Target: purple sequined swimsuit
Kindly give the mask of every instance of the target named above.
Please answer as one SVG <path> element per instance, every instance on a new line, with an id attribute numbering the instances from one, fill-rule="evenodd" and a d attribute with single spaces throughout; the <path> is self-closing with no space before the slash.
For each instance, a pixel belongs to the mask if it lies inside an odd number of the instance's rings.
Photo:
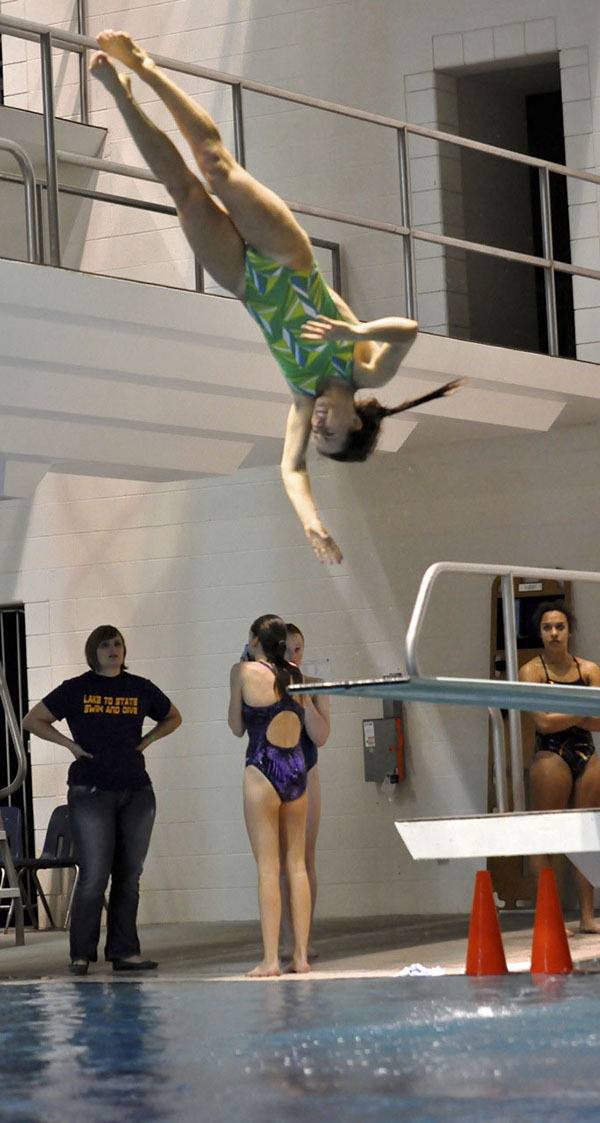
<path id="1" fill-rule="evenodd" d="M 249 742 L 246 754 L 246 766 L 253 765 L 265 776 L 274 787 L 282 802 L 291 802 L 301 797 L 306 789 L 306 763 L 299 739 L 298 745 L 291 749 L 283 749 L 271 744 L 267 737 L 267 730 L 270 723 L 277 714 L 287 711 L 295 713 L 303 723 L 303 707 L 289 697 L 284 697 L 270 706 L 254 707 L 242 702 L 242 713 L 249 736 Z"/>

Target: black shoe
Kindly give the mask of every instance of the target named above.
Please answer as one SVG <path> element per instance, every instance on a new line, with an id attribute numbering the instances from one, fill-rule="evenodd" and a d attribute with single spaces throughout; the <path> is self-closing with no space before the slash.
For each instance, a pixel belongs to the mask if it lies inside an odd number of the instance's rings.
<path id="1" fill-rule="evenodd" d="M 69 973 L 75 976 L 86 976 L 88 972 L 89 962 L 88 960 L 76 962 L 77 961 L 72 961 L 68 967 Z"/>
<path id="2" fill-rule="evenodd" d="M 156 969 L 159 965 L 157 961 L 151 960 L 146 960 L 136 961 L 120 958 L 112 959 L 112 967 L 114 972 L 124 972 L 129 971 L 133 972 L 148 971 Z"/>

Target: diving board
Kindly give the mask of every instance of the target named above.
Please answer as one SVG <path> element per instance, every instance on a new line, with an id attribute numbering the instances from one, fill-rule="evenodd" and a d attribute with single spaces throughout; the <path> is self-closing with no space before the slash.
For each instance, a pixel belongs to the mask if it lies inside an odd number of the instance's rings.
<path id="1" fill-rule="evenodd" d="M 429 566 L 422 579 L 406 635 L 406 663 L 409 675 L 397 672 L 377 678 L 311 683 L 309 693 L 488 708 L 490 712 L 497 797 L 501 813 L 399 821 L 395 825 L 414 859 L 478 858 L 535 854 L 565 853 L 594 886 L 600 886 L 600 810 L 526 812 L 520 722 L 517 711 L 560 713 L 588 716 L 600 716 L 600 688 L 570 684 L 518 682 L 518 660 L 515 622 L 514 581 L 552 579 L 560 585 L 569 580 L 600 584 L 600 572 L 560 570 L 516 565 L 491 565 L 480 563 L 439 562 Z M 480 679 L 422 675 L 417 657 L 417 644 L 435 580 L 447 573 L 501 578 L 508 679 Z M 501 710 L 508 711 L 513 811 L 508 813 L 498 777 L 504 776 L 503 745 Z M 302 694 L 307 688 L 301 684 L 288 686 L 289 693 Z"/>
<path id="2" fill-rule="evenodd" d="M 396 821 L 395 826 L 413 859 L 418 860 L 462 859 L 469 858 L 519 856 L 523 855 L 565 853 L 594 886 L 600 886 L 600 810 L 578 810 L 519 812 Z"/>
<path id="3" fill-rule="evenodd" d="M 395 826 L 414 859 L 485 858 L 495 856 L 565 853 L 594 886 L 600 886 L 600 809 L 544 812 L 516 812 L 396 821 Z M 534 684 L 515 681 L 430 677 L 411 677 L 399 674 L 370 679 L 317 683 L 310 684 L 311 694 L 397 699 L 401 701 L 476 706 L 530 711 L 563 712 L 589 716 L 600 712 L 600 688 L 572 685 Z M 300 684 L 287 687 L 290 694 L 306 692 L 306 687 Z"/>
<path id="4" fill-rule="evenodd" d="M 320 694 L 395 699 L 404 702 L 416 702 L 491 707 L 527 711 L 564 712 L 589 716 L 600 715 L 600 688 L 574 685 L 536 684 L 516 681 L 439 677 L 411 677 L 399 674 L 369 679 L 310 683 L 310 694 Z M 306 693 L 306 686 L 299 684 L 287 687 L 290 694 Z"/>

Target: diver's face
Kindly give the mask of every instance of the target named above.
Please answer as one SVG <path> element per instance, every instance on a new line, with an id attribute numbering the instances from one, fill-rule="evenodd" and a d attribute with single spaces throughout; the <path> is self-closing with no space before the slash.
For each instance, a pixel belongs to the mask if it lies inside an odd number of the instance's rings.
<path id="1" fill-rule="evenodd" d="M 304 651 L 304 641 L 302 636 L 298 633 L 288 633 L 286 648 L 286 659 L 300 667 L 302 662 Z"/>
<path id="2" fill-rule="evenodd" d="M 353 397 L 340 397 L 325 391 L 315 401 L 311 421 L 311 430 L 316 447 L 321 454 L 328 455 L 336 454 L 342 451 L 346 446 L 350 433 L 363 427 L 362 422 L 354 407 Z"/>
<path id="3" fill-rule="evenodd" d="M 569 636 L 569 627 L 568 620 L 561 611 L 550 611 L 543 614 L 541 619 L 540 628 L 541 637 L 545 648 L 548 652 L 553 653 L 566 652 L 568 646 Z"/>

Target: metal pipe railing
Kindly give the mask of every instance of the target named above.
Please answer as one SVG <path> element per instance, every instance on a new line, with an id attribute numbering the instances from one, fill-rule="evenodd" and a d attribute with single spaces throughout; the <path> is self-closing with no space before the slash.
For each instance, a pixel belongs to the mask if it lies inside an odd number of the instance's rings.
<path id="1" fill-rule="evenodd" d="M 241 81 L 231 86 L 233 109 L 234 139 L 234 154 L 237 161 L 242 167 L 246 167 L 246 159 L 244 129 L 243 114 L 243 86 Z"/>
<path id="2" fill-rule="evenodd" d="M 89 102 L 89 76 L 86 53 L 83 49 L 79 54 L 79 79 L 80 101 L 80 119 L 83 124 L 89 124 L 90 117 Z M 76 0 L 77 31 L 80 36 L 86 36 L 88 23 L 87 0 Z"/>
<path id="3" fill-rule="evenodd" d="M 513 580 L 517 578 L 534 581 L 549 579 L 560 583 L 577 581 L 600 583 L 600 573 L 595 572 L 510 565 L 494 565 L 474 563 L 438 562 L 429 567 L 422 578 L 407 631 L 406 644 L 406 662 L 408 673 L 416 678 L 422 677 L 417 654 L 417 647 L 434 584 L 441 575 L 446 573 L 496 577 L 501 577 L 506 660 L 508 673 L 506 682 L 511 686 L 518 682 L 518 658 L 516 637 Z M 524 810 L 525 802 L 520 723 L 517 710 L 509 709 L 509 726 L 511 735 L 512 793 L 514 810 Z"/>
<path id="4" fill-rule="evenodd" d="M 447 573 L 496 577 L 509 576 L 533 581 L 542 579 L 555 580 L 560 583 L 578 581 L 594 583 L 600 583 L 600 573 L 589 571 L 580 571 L 552 568 L 544 568 L 516 565 L 499 565 L 479 563 L 439 562 L 428 567 L 422 578 L 407 631 L 406 644 L 406 661 L 408 674 L 421 677 L 421 672 L 417 655 L 417 646 L 434 584 L 442 574 Z"/>
<path id="5" fill-rule="evenodd" d="M 275 98 L 330 113 L 396 130 L 401 129 L 416 135 L 474 150 L 538 168 L 547 167 L 549 171 L 600 184 L 600 176 L 591 172 L 572 168 L 543 159 L 416 124 L 362 110 L 272 86 L 223 71 L 218 71 L 152 52 L 151 57 L 161 67 L 238 88 L 241 90 Z M 48 25 L 1 14 L 0 19 L 0 33 L 12 34 L 22 38 L 35 39 L 50 30 Z M 98 44 L 94 38 L 69 32 L 58 28 L 52 28 L 54 47 L 81 53 L 85 49 L 98 50 Z"/>
<path id="6" fill-rule="evenodd" d="M 512 574 L 501 575 L 502 606 L 504 630 L 504 644 L 507 672 L 507 678 L 512 681 L 517 681 L 519 676 L 516 627 L 516 609 Z M 509 744 L 511 760 L 513 809 L 518 811 L 525 810 L 525 793 L 522 762 L 523 758 L 521 720 L 519 711 L 508 708 Z"/>
<path id="7" fill-rule="evenodd" d="M 546 268 L 600 280 L 600 271 L 585 267 L 507 249 L 461 239 L 399 224 L 369 220 L 356 215 L 316 207 L 288 200 L 288 206 L 295 213 L 371 230 L 378 233 L 385 233 L 412 240 L 421 240 L 532 266 Z M 77 154 L 58 149 L 57 155 L 59 162 L 76 166 L 105 171 L 128 178 L 133 178 L 159 183 L 158 179 L 146 169 L 133 165 L 104 161 L 100 158 Z M 410 280 L 406 293 L 413 292 L 413 300 L 416 305 L 416 292 L 414 288 L 414 265 L 409 275 Z"/>
<path id="8" fill-rule="evenodd" d="M 543 252 L 549 263 L 544 269 L 545 302 L 548 338 L 548 351 L 550 355 L 559 355 L 558 323 L 553 258 L 553 241 L 551 211 L 550 180 L 548 167 L 538 168 Z"/>
<path id="9" fill-rule="evenodd" d="M 35 173 L 33 166 L 29 157 L 22 147 L 11 139 L 0 137 L 0 150 L 6 151 L 12 154 L 18 163 L 21 171 L 25 194 L 25 211 L 26 233 L 28 260 L 33 263 L 41 263 L 41 256 L 39 238 L 39 223 L 37 189 Z"/>
<path id="10" fill-rule="evenodd" d="M 42 77 L 44 140 L 45 161 L 46 167 L 49 250 L 50 265 L 61 266 L 60 244 L 60 224 L 57 165 L 54 123 L 55 123 L 52 54 L 52 36 L 50 32 L 44 32 L 40 37 L 40 46 Z"/>
<path id="11" fill-rule="evenodd" d="M 13 706 L 3 666 L 0 661 L 0 700 L 4 708 L 7 730 L 11 738 L 17 760 L 17 769 L 14 777 L 4 788 L 0 789 L 0 800 L 6 798 L 20 788 L 26 776 L 28 764 L 20 727 Z"/>
<path id="12" fill-rule="evenodd" d="M 224 71 L 215 70 L 152 52 L 151 57 L 160 67 L 222 84 L 237 87 L 241 90 L 275 98 L 303 106 L 396 130 L 402 129 L 412 134 L 470 149 L 538 168 L 547 167 L 549 171 L 600 184 L 600 175 L 584 170 L 576 169 L 537 157 L 477 141 L 431 128 L 302 94 L 249 79 Z M 98 50 L 98 44 L 94 38 L 69 32 L 59 28 L 51 28 L 47 25 L 2 14 L 0 18 L 0 33 L 12 34 L 22 38 L 35 39 L 51 30 L 55 47 L 79 53 L 83 50 Z"/>
<path id="13" fill-rule="evenodd" d="M 559 271 L 600 281 L 600 271 L 553 260 L 549 181 L 550 172 L 600 185 L 599 175 L 427 127 L 413 124 L 294 92 L 154 53 L 153 58 L 161 67 L 230 86 L 232 91 L 235 153 L 240 163 L 246 163 L 242 99 L 245 91 L 283 100 L 296 105 L 395 130 L 397 134 L 402 224 L 379 223 L 297 203 L 290 205 L 297 213 L 398 235 L 403 238 L 407 311 L 410 316 L 417 316 L 414 247 L 414 239 L 428 240 L 438 244 L 543 268 L 545 273 L 545 292 L 550 354 L 558 354 L 558 338 L 554 273 Z M 407 142 L 408 135 L 414 135 L 539 169 L 542 206 L 542 229 L 544 256 L 539 257 L 420 230 L 412 226 L 410 211 L 410 175 Z M 45 117 L 52 112 L 50 35 L 53 46 L 80 54 L 80 93 L 82 120 L 87 114 L 87 71 L 84 64 L 86 50 L 98 48 L 94 38 L 31 21 L 0 15 L 0 32 L 28 39 L 38 39 L 42 45 L 44 101 Z M 49 190 L 50 254 L 54 264 L 59 262 L 58 196 L 54 190 L 51 127 L 46 127 L 46 154 Z M 151 179 L 155 178 L 141 169 L 128 169 L 104 162 L 104 170 Z M 78 27 L 84 32 L 86 23 L 86 0 L 77 0 Z"/>
<path id="14" fill-rule="evenodd" d="M 407 229 L 408 233 L 403 236 L 404 251 L 403 258 L 404 267 L 407 317 L 413 320 L 417 318 L 417 299 L 416 266 L 412 228 L 410 174 L 410 167 L 408 155 L 407 134 L 405 129 L 397 129 L 398 165 L 399 169 L 401 216 L 402 225 Z"/>
<path id="15" fill-rule="evenodd" d="M 488 707 L 488 712 L 490 719 L 492 742 L 493 774 L 496 797 L 497 811 L 503 813 L 509 810 L 508 802 L 507 781 L 505 762 L 505 749 L 504 726 L 501 710 L 495 707 Z"/>
<path id="16" fill-rule="evenodd" d="M 104 173 L 118 175 L 129 178 L 133 178 L 154 183 L 161 183 L 158 179 L 149 169 L 140 167 L 136 165 L 130 165 L 112 161 L 104 158 L 73 153 L 57 148 L 56 153 L 57 161 L 69 165 L 100 171 Z"/>
<path id="17" fill-rule="evenodd" d="M 59 183 L 58 188 L 59 193 L 122 206 L 161 214 L 177 216 L 176 207 L 79 186 L 69 186 Z M 334 289 L 344 297 L 340 247 L 339 243 L 316 237 L 311 238 L 313 246 L 326 249 L 332 253 L 332 276 Z M 46 182 L 38 179 L 35 184 L 37 202 L 39 261 L 43 262 L 43 230 L 40 218 L 42 212 L 41 191 L 47 188 Z M 204 292 L 202 264 L 196 260 L 196 291 Z M 6 173 L 0 173 L 0 182 L 21 183 L 20 177 Z"/>

